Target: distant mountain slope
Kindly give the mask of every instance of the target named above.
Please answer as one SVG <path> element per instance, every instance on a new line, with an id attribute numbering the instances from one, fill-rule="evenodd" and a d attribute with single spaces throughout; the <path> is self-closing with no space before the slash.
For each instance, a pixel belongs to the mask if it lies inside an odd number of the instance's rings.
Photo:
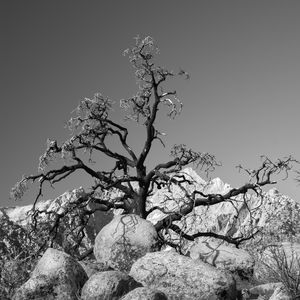
<path id="1" fill-rule="evenodd" d="M 0 221 L 7 233 L 5 238 L 3 238 L 2 248 L 10 249 L 13 245 L 18 245 L 21 240 L 27 238 L 26 232 L 31 231 L 32 219 L 32 211 L 33 205 L 25 205 L 27 206 L 4 207 L 0 209 Z M 62 214 L 71 207 L 77 200 L 81 196 L 85 194 L 83 187 L 66 192 L 55 199 L 42 200 L 37 203 L 35 208 L 40 211 L 44 211 L 38 217 L 37 233 L 38 242 L 41 242 L 43 238 L 46 238 L 47 232 L 55 220 L 55 214 Z M 113 214 L 97 212 L 92 215 L 89 222 L 84 231 L 85 235 L 82 240 L 81 246 L 76 250 L 79 255 L 92 247 L 96 235 L 102 227 L 110 221 Z M 70 230 L 72 223 L 74 227 L 74 218 L 72 218 L 73 213 L 72 211 L 70 216 L 64 219 L 63 227 L 62 230 L 57 232 L 56 241 L 57 245 L 68 251 L 67 248 L 74 246 L 74 242 L 76 238 L 76 233 L 73 234 L 73 238 L 66 239 L 65 230 Z"/>
<path id="2" fill-rule="evenodd" d="M 298 204 L 293 200 L 287 196 L 280 194 L 276 189 L 272 189 L 268 192 L 263 194 L 263 198 L 258 197 L 254 194 L 247 194 L 247 201 L 241 196 L 226 202 L 209 207 L 196 207 L 193 212 L 183 218 L 178 224 L 183 228 L 185 232 L 191 234 L 201 231 L 205 232 L 210 231 L 220 234 L 230 235 L 234 237 L 244 234 L 249 234 L 253 227 L 261 229 L 261 238 L 286 240 L 291 237 L 296 238 L 299 236 L 300 224 L 300 209 Z M 153 194 L 149 199 L 147 203 L 148 208 L 159 205 L 167 211 L 172 211 L 180 206 L 186 201 L 180 188 L 172 185 L 169 191 L 167 187 L 155 190 Z M 193 168 L 187 168 L 181 172 L 194 183 L 185 186 L 191 192 L 195 189 L 201 190 L 205 193 L 224 194 L 231 189 L 230 185 L 224 182 L 219 178 L 215 178 L 207 182 L 200 177 Z M 41 201 L 37 203 L 36 208 L 48 212 L 54 212 L 61 213 L 79 197 L 86 192 L 82 188 L 66 192 L 55 199 Z M 9 224 L 17 225 L 24 228 L 31 223 L 30 212 L 32 205 L 20 206 L 4 208 L 0 208 L 0 221 L 9 220 Z M 95 237 L 101 228 L 111 220 L 112 214 L 97 212 L 92 217 L 85 231 L 86 235 L 84 239 L 85 248 L 92 245 Z M 155 223 L 167 215 L 160 210 L 155 210 L 147 217 L 151 222 Z M 49 222 L 45 213 L 40 221 Z M 62 231 L 60 239 L 61 244 L 63 244 L 64 237 Z"/>
<path id="3" fill-rule="evenodd" d="M 266 240 L 287 240 L 292 238 L 297 239 L 300 235 L 300 207 L 298 203 L 289 197 L 282 194 L 275 188 L 267 192 L 263 192 L 261 196 L 254 194 L 247 194 L 245 198 L 241 196 L 236 197 L 229 201 L 208 207 L 196 207 L 193 212 L 183 218 L 178 224 L 183 228 L 186 233 L 193 234 L 200 231 L 205 232 L 211 231 L 220 234 L 233 236 L 250 235 L 254 228 L 259 228 L 261 233 L 258 238 Z M 182 191 L 177 186 L 172 186 L 169 192 L 167 188 L 156 191 L 148 202 L 149 207 L 160 205 L 167 211 L 172 211 L 179 208 L 184 200 Z M 219 178 L 215 178 L 207 182 L 202 179 L 193 169 L 188 168 L 181 171 L 194 179 L 194 184 L 186 187 L 191 192 L 195 189 L 201 190 L 206 194 L 218 194 L 223 195 L 228 192 L 231 188 L 230 184 L 225 183 Z M 166 216 L 162 211 L 156 210 L 147 217 L 154 224 Z"/>

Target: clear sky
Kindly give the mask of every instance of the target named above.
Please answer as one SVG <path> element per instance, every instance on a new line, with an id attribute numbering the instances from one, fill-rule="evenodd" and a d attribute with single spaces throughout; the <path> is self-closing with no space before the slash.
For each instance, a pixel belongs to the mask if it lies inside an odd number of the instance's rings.
<path id="1" fill-rule="evenodd" d="M 225 1 L 204 0 L 200 1 L 150 1 L 136 0 L 122 1 L 33 0 L 22 1 L 8 0 L 0 2 L 1 41 L 0 54 L 0 91 L 1 95 L 0 124 L 1 136 L 0 159 L 1 172 L 0 189 L 0 206 L 20 205 L 32 202 L 32 193 L 28 193 L 21 204 L 8 199 L 10 189 L 24 174 L 37 173 L 38 159 L 45 149 L 46 138 L 56 138 L 61 142 L 69 137 L 69 133 L 64 127 L 64 122 L 70 118 L 70 113 L 83 97 L 92 97 L 96 91 L 115 100 L 132 96 L 137 88 L 131 67 L 126 57 L 122 56 L 123 50 L 132 45 L 137 34 L 153 36 L 162 51 L 157 61 L 175 70 L 183 69 L 191 73 L 190 81 L 176 81 L 170 85 L 175 87 L 184 104 L 183 113 L 174 121 L 168 121 L 163 117 L 157 127 L 167 133 L 166 149 L 155 147 L 149 160 L 150 165 L 167 158 L 170 147 L 175 143 L 184 143 L 196 150 L 213 153 L 223 165 L 211 176 L 218 177 L 234 186 L 244 183 L 246 179 L 237 172 L 236 165 L 241 164 L 251 168 L 258 167 L 262 153 L 273 159 L 291 154 L 300 160 L 299 119 L 300 73 L 300 1 L 279 0 Z M 57 185 L 56 189 L 44 194 L 47 199 L 60 194 L 66 190 L 87 184 L 85 177 L 80 174 L 68 181 Z M 300 200 L 300 187 L 292 178 L 278 185 L 280 191 Z M 143 140 L 143 131 L 140 127 L 129 140 L 134 144 Z M 121 118 L 117 108 L 115 116 Z"/>

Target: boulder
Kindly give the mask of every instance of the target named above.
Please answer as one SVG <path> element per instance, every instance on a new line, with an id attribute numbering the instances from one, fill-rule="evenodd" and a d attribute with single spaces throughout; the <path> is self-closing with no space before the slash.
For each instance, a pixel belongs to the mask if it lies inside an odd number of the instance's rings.
<path id="1" fill-rule="evenodd" d="M 141 286 L 141 284 L 137 282 L 131 277 L 125 273 L 118 271 L 105 271 L 103 272 L 96 273 L 91 276 L 82 289 L 81 298 L 82 300 L 113 299 L 118 299 L 133 289 Z"/>
<path id="2" fill-rule="evenodd" d="M 122 296 L 121 300 L 166 300 L 168 299 L 166 295 L 162 292 L 158 290 L 145 287 L 140 287 L 131 291 L 123 297 Z"/>
<path id="3" fill-rule="evenodd" d="M 196 299 L 200 300 L 215 299 L 235 299 L 237 293 L 235 280 L 230 272 L 218 269 L 200 260 L 194 260 L 186 256 L 181 255 L 173 251 L 159 251 L 161 252 L 148 253 L 143 257 L 137 260 L 131 267 L 130 275 L 146 287 L 155 288 L 165 293 L 168 298 L 175 300 Z"/>
<path id="4" fill-rule="evenodd" d="M 78 262 L 69 255 L 61 251 L 52 248 L 48 248 L 34 269 L 29 280 L 22 285 L 16 292 L 13 298 L 14 300 L 33 299 L 51 299 L 56 300 L 60 299 L 73 300 L 78 300 L 77 295 L 78 296 L 82 287 L 88 278 L 84 270 Z"/>
<path id="5" fill-rule="evenodd" d="M 200 241 L 193 244 L 189 251 L 191 259 L 200 259 L 205 262 L 210 264 L 218 268 L 228 270 L 233 273 L 238 274 L 242 278 L 252 278 L 255 262 L 251 255 L 247 251 L 242 249 L 238 249 L 234 247 L 228 246 L 221 242 L 215 242 L 208 240 L 205 241 Z"/>
<path id="6" fill-rule="evenodd" d="M 255 296 L 265 296 L 269 298 L 269 297 L 273 295 L 274 292 L 277 287 L 282 286 L 282 283 L 278 282 L 279 283 L 268 283 L 256 286 L 249 289 L 250 295 Z"/>
<path id="7" fill-rule="evenodd" d="M 132 214 L 127 215 L 121 215 L 115 216 L 113 220 L 100 231 L 95 240 L 94 250 L 94 254 L 98 262 L 110 267 L 115 270 L 125 271 L 129 271 L 133 263 L 148 252 L 156 251 L 158 248 L 158 238 L 157 233 L 152 223 L 139 217 L 139 216 Z"/>
<path id="8" fill-rule="evenodd" d="M 269 299 L 270 300 L 293 300 L 287 293 L 284 288 L 283 285 L 277 287 L 272 295 Z"/>

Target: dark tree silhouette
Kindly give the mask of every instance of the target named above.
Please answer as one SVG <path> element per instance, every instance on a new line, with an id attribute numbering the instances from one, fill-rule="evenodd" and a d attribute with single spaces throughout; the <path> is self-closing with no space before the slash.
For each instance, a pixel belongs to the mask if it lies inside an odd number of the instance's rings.
<path id="1" fill-rule="evenodd" d="M 243 241 L 252 237 L 257 231 L 253 231 L 245 236 L 234 237 L 220 234 L 211 231 L 188 234 L 176 223 L 199 206 L 211 206 L 224 202 L 233 201 L 236 196 L 254 192 L 258 195 L 262 195 L 262 187 L 274 183 L 273 176 L 281 172 L 287 173 L 291 170 L 294 159 L 289 157 L 274 162 L 264 156 L 262 164 L 257 170 L 242 169 L 248 173 L 250 178 L 249 182 L 238 188 L 233 188 L 225 194 L 207 194 L 199 190 L 188 191 L 187 185 L 193 184 L 192 180 L 181 171 L 186 166 L 191 164 L 195 165 L 205 172 L 211 172 L 218 164 L 214 156 L 208 153 L 196 152 L 182 144 L 176 145 L 172 148 L 170 161 L 160 162 L 150 170 L 146 168 L 146 159 L 150 153 L 151 148 L 156 140 L 164 145 L 163 135 L 157 128 L 157 116 L 163 106 L 167 107 L 169 117 L 174 118 L 181 112 L 182 104 L 175 91 L 165 89 L 168 80 L 175 76 L 182 76 L 188 80 L 189 75 L 181 70 L 176 73 L 155 64 L 154 58 L 158 51 L 151 36 L 143 39 L 137 38 L 134 46 L 123 53 L 128 56 L 134 69 L 139 88 L 136 95 L 128 99 L 121 100 L 120 104 L 127 118 L 139 123 L 145 127 L 145 140 L 142 149 L 137 150 L 132 148 L 128 142 L 128 129 L 110 117 L 113 101 L 97 93 L 92 99 L 86 98 L 82 100 L 76 110 L 75 116 L 69 120 L 68 126 L 72 133 L 72 137 L 60 145 L 56 140 L 48 140 L 48 145 L 44 154 L 40 157 L 39 174 L 24 177 L 12 190 L 12 198 L 21 198 L 29 182 L 38 181 L 39 189 L 33 208 L 41 197 L 44 185 L 47 181 L 52 185 L 63 180 L 77 171 L 83 171 L 95 180 L 94 185 L 66 210 L 55 214 L 50 232 L 54 238 L 62 219 L 67 215 L 76 212 L 78 222 L 74 223 L 79 236 L 82 232 L 90 217 L 96 210 L 107 211 L 118 208 L 123 209 L 125 214 L 134 213 L 145 219 L 153 210 L 161 210 L 167 215 L 155 225 L 158 233 L 167 228 L 187 240 L 193 240 L 198 237 L 203 236 L 215 237 L 224 240 L 237 246 Z M 147 206 L 147 200 L 155 190 L 168 187 L 173 184 L 179 187 L 185 196 L 185 201 L 174 211 L 167 212 L 160 206 Z M 95 165 L 90 161 L 97 152 L 114 160 L 114 167 L 108 171 L 95 169 Z M 63 164 L 60 168 L 47 170 L 50 162 L 64 157 Z M 121 147 L 116 149 L 111 147 L 110 139 L 116 139 Z M 114 191 L 114 198 L 107 194 Z M 41 211 L 35 211 L 34 217 L 38 215 Z M 85 158 L 88 153 L 89 159 Z"/>

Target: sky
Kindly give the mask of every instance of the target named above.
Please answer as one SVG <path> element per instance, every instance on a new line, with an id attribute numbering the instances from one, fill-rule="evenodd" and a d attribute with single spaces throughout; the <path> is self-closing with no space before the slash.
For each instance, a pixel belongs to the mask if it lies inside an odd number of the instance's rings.
<path id="1" fill-rule="evenodd" d="M 168 158 L 169 151 L 172 145 L 182 143 L 196 150 L 213 153 L 222 164 L 211 176 L 218 177 L 236 188 L 248 180 L 234 167 L 240 164 L 253 169 L 260 165 L 260 155 L 266 155 L 272 159 L 291 155 L 300 160 L 299 119 L 300 73 L 300 2 L 289 0 L 218 1 L 214 0 L 188 1 L 156 1 L 133 0 L 125 1 L 30 0 L 24 1 L 9 0 L 0 2 L 1 41 L 0 54 L 0 94 L 1 98 L 0 121 L 1 140 L 0 155 L 1 176 L 0 185 L 0 206 L 12 206 L 32 203 L 36 191 L 34 186 L 19 203 L 9 199 L 10 188 L 23 176 L 37 173 L 39 156 L 44 152 L 47 138 L 54 138 L 61 142 L 69 138 L 70 134 L 63 124 L 71 117 L 72 111 L 85 96 L 91 98 L 97 91 L 117 102 L 114 115 L 118 121 L 123 122 L 123 118 L 118 107 L 120 99 L 133 96 L 137 91 L 133 70 L 127 58 L 122 55 L 124 49 L 133 46 L 136 35 L 153 37 L 161 50 L 156 62 L 176 71 L 184 68 L 190 75 L 190 81 L 175 79 L 168 87 L 175 88 L 184 105 L 181 115 L 174 120 L 169 120 L 162 114 L 157 123 L 158 129 L 166 133 L 166 148 L 155 145 L 148 160 L 149 167 Z M 52 188 L 46 188 L 43 197 L 47 199 L 60 195 L 67 190 L 81 186 L 87 187 L 90 182 L 82 172 Z M 300 187 L 294 179 L 296 175 L 291 173 L 290 179 L 277 183 L 280 192 L 300 201 Z M 129 142 L 139 150 L 145 133 L 142 126 L 135 127 L 127 122 L 123 124 L 132 128 Z"/>

